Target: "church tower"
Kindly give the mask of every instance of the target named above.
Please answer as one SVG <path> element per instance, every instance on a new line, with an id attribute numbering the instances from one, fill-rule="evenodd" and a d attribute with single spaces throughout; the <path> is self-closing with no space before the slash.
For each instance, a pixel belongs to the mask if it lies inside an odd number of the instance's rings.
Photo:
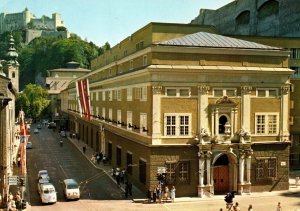
<path id="1" fill-rule="evenodd" d="M 19 63 L 17 62 L 18 54 L 14 46 L 14 40 L 12 34 L 10 36 L 9 42 L 9 46 L 10 46 L 7 53 L 7 61 L 5 70 L 6 70 L 7 77 L 11 79 L 11 82 L 16 92 L 19 92 Z"/>

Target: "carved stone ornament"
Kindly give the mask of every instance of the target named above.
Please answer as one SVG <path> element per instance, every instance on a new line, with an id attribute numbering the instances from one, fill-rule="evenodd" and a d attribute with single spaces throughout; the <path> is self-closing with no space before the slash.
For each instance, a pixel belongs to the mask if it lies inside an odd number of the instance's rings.
<path id="1" fill-rule="evenodd" d="M 200 136 L 203 137 L 209 137 L 210 135 L 210 134 L 207 128 L 201 128 L 200 132 Z"/>
<path id="2" fill-rule="evenodd" d="M 198 86 L 198 91 L 199 89 L 200 93 L 204 94 L 208 94 L 208 92 L 210 89 L 210 87 L 205 85 L 200 85 L 202 86 Z"/>
<path id="3" fill-rule="evenodd" d="M 152 86 L 153 94 L 161 94 L 162 90 L 162 86 Z"/>
<path id="4" fill-rule="evenodd" d="M 281 90 L 282 94 L 288 94 L 289 90 L 290 90 L 290 86 L 288 85 L 283 85 L 285 86 L 281 86 Z"/>
<path id="5" fill-rule="evenodd" d="M 242 95 L 243 94 L 251 94 L 252 88 L 251 86 L 241 86 Z"/>

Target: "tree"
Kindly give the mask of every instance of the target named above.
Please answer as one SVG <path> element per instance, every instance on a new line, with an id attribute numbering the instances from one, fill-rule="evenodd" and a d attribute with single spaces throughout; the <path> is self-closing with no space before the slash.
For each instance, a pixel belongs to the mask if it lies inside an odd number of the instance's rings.
<path id="1" fill-rule="evenodd" d="M 50 104 L 50 100 L 48 100 L 48 92 L 40 86 L 39 86 L 32 84 L 27 84 L 25 88 L 18 96 L 16 102 L 16 111 L 18 111 L 22 109 L 25 113 L 26 115 L 36 120 L 48 106 Z"/>
<path id="2" fill-rule="evenodd" d="M 59 26 L 55 29 L 57 29 L 57 31 L 67 31 L 67 28 L 63 26 Z"/>

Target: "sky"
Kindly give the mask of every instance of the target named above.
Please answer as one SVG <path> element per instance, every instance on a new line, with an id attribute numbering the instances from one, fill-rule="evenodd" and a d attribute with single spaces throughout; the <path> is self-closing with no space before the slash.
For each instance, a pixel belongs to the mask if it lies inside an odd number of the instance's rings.
<path id="1" fill-rule="evenodd" d="M 198 16 L 200 8 L 211 9 L 217 9 L 234 0 L 0 0 L 0 13 L 16 13 L 24 11 L 26 7 L 39 19 L 43 14 L 51 18 L 53 13 L 60 13 L 66 27 L 69 31 L 79 35 L 82 39 L 86 39 L 93 42 L 99 46 L 103 46 L 105 42 L 109 42 L 112 47 L 141 28 L 151 22 L 184 23 L 189 23 Z"/>

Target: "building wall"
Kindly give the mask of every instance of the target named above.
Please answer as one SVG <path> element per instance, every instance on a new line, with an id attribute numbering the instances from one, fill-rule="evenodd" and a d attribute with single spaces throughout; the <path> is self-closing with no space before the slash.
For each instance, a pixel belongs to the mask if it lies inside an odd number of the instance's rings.
<path id="1" fill-rule="evenodd" d="M 299 0 L 260 0 L 256 1 L 242 0 L 236 0 L 220 8 L 215 10 L 201 9 L 199 14 L 195 19 L 190 22 L 194 24 L 209 25 L 215 26 L 220 33 L 230 35 L 246 35 L 263 36 L 286 37 L 299 37 L 300 33 L 300 28 L 298 24 L 300 18 L 299 14 L 300 8 L 293 6 L 299 4 Z"/>
<path id="2" fill-rule="evenodd" d="M 250 191 L 254 185 L 253 191 L 269 190 L 271 186 L 266 186 L 260 181 L 264 180 L 275 189 L 287 189 L 288 178 L 282 177 L 288 167 L 282 166 L 280 162 L 286 162 L 287 155 L 289 148 L 289 133 L 286 127 L 289 121 L 286 112 L 288 108 L 288 96 L 289 76 L 293 73 L 288 68 L 288 52 L 283 50 L 271 51 L 240 49 L 207 49 L 199 48 L 193 49 L 182 47 L 175 47 L 157 46 L 153 45 L 134 51 L 130 54 L 121 58 L 115 57 L 120 51 L 112 51 L 94 61 L 94 71 L 78 79 L 88 78 L 90 83 L 92 116 L 90 124 L 85 117 L 80 117 L 76 95 L 75 81 L 71 82 L 68 88 L 68 108 L 67 112 L 70 116 L 71 132 L 79 133 L 79 138 L 86 143 L 95 147 L 95 131 L 101 131 L 97 141 L 101 151 L 109 153 L 108 148 L 112 147 L 111 162 L 112 166 L 118 166 L 117 153 L 117 148 L 121 149 L 121 162 L 120 167 L 126 168 L 126 152 L 131 151 L 134 165 L 131 180 L 145 191 L 155 186 L 158 182 L 156 178 L 157 167 L 167 167 L 167 174 L 171 175 L 170 168 L 173 164 L 176 180 L 168 185 L 176 184 L 178 196 L 193 196 L 201 194 L 213 194 L 219 191 L 214 184 L 214 177 L 217 173 L 218 161 L 222 156 L 228 158 L 228 167 L 229 185 L 226 190 L 243 192 Z M 259 182 L 255 178 L 255 171 L 259 171 L 256 160 L 257 157 L 264 158 L 273 156 L 273 151 L 280 151 L 282 156 L 270 161 L 277 166 L 275 175 L 270 178 L 261 171 Z M 275 114 L 275 134 L 260 134 L 256 131 L 258 127 L 255 116 L 262 113 L 268 115 Z M 177 124 L 174 128 L 177 134 L 173 136 L 167 133 L 167 119 L 173 116 L 178 122 L 182 115 L 186 119 L 188 127 L 185 135 L 177 133 L 183 128 Z M 162 24 L 153 23 L 134 33 L 133 37 L 153 37 L 156 32 L 163 29 Z M 221 116 L 226 116 L 229 126 L 227 135 L 220 131 L 219 124 Z M 179 179 L 182 171 L 175 166 L 188 166 L 188 182 L 181 183 Z M 256 95 L 258 90 L 265 90 L 268 94 L 270 89 L 276 90 L 276 94 L 262 97 Z M 166 28 L 165 37 L 174 37 L 172 24 L 165 24 Z M 146 131 L 141 130 L 141 112 L 147 115 Z M 243 163 L 247 161 L 251 170 L 251 178 L 247 178 Z M 176 25 L 178 31 L 182 30 L 181 37 L 191 29 L 185 26 Z M 268 150 L 261 156 L 261 146 L 268 144 Z M 132 89 L 132 100 L 127 98 L 127 89 Z M 118 124 L 118 110 L 122 111 L 120 120 L 125 124 Z M 137 48 L 136 43 L 141 43 L 139 38 L 128 49 Z M 245 180 L 240 182 L 240 174 L 243 170 Z M 167 90 L 176 91 L 176 96 L 168 94 Z M 132 111 L 132 120 L 128 120 L 128 111 Z M 203 161 L 204 168 L 202 174 L 198 174 Z M 147 55 L 147 65 L 142 61 Z M 117 58 L 114 62 L 105 58 Z M 126 67 L 119 72 L 121 64 Z M 217 94 L 219 90 L 223 91 L 221 95 Z M 180 95 L 181 91 L 186 94 L 188 89 L 188 94 Z M 120 99 L 116 94 L 121 92 Z M 134 129 L 128 125 L 139 127 Z M 142 169 L 141 163 L 147 167 Z M 146 178 L 140 178 L 144 173 Z M 241 131 L 246 132 L 244 136 Z"/>

